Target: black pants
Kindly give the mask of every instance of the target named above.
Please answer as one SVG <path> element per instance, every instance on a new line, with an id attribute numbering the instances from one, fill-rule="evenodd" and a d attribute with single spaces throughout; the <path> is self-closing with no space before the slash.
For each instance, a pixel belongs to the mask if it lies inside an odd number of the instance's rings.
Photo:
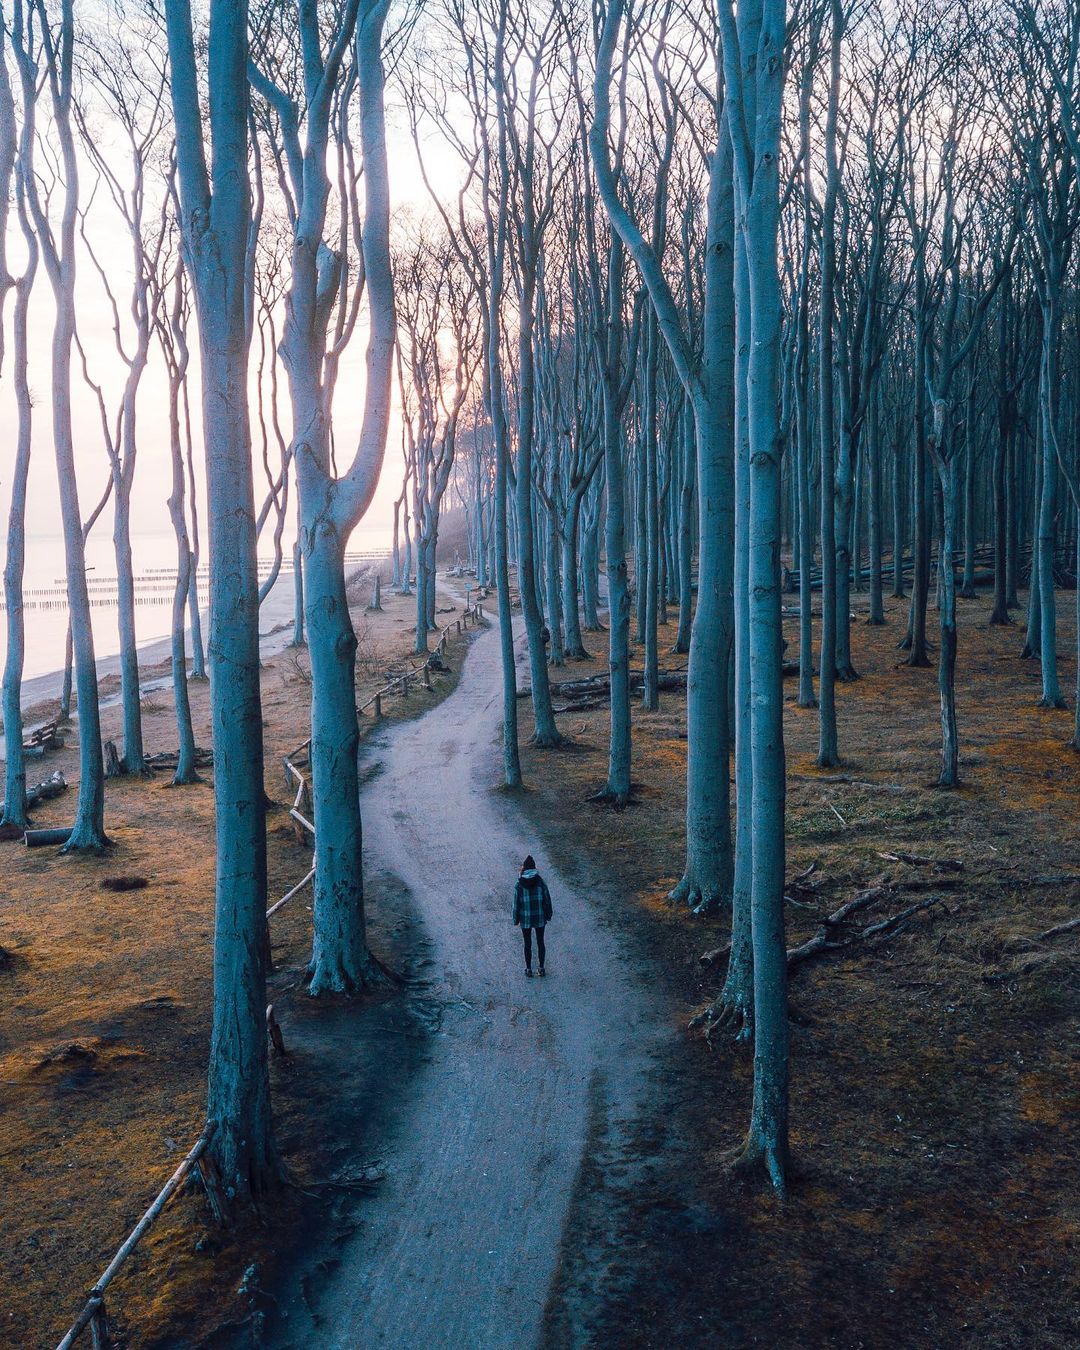
<path id="1" fill-rule="evenodd" d="M 543 927 L 538 927 L 534 930 L 530 928 L 522 928 L 526 969 L 532 969 L 532 934 L 535 930 L 536 936 L 539 965 L 542 969 L 545 965 L 545 936 Z"/>

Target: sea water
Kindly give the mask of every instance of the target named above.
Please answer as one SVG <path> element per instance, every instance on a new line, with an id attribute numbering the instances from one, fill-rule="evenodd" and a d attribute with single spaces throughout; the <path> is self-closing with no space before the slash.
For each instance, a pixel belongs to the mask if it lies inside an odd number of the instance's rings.
<path id="1" fill-rule="evenodd" d="M 25 659 L 23 681 L 63 670 L 67 627 L 66 570 L 62 535 L 27 533 L 24 584 Z M 171 530 L 132 532 L 133 569 L 136 581 L 135 624 L 140 648 L 169 636 L 171 629 L 171 613 L 176 571 L 176 541 Z M 94 531 L 86 542 L 86 564 L 96 656 L 99 661 L 119 653 L 116 571 L 112 540 L 107 531 Z M 356 530 L 348 545 L 350 553 L 381 551 L 389 548 L 389 531 L 375 527 Z M 291 544 L 286 544 L 281 573 L 272 593 L 275 612 L 288 613 L 284 592 L 293 593 Z M 208 569 L 204 560 L 199 566 L 199 599 L 205 625 L 207 614 Z M 260 545 L 260 576 L 265 576 L 273 559 L 272 544 Z M 0 670 L 6 658 L 6 613 L 0 608 Z M 0 537 L 0 568 L 5 560 L 6 542 Z"/>

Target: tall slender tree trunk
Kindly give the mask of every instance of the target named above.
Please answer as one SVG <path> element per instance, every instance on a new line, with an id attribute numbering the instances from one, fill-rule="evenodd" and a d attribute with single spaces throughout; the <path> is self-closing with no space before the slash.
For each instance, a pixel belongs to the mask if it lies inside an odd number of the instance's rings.
<path id="1" fill-rule="evenodd" d="M 644 672 L 643 707 L 651 712 L 659 709 L 658 611 L 660 598 L 660 510 L 658 472 L 657 373 L 659 337 L 654 313 L 647 324 L 645 360 L 644 466 L 645 486 L 645 541 Z"/>
<path id="2" fill-rule="evenodd" d="M 853 522 L 855 466 L 856 455 L 851 420 L 851 411 L 846 378 L 838 380 L 840 387 L 840 404 L 839 453 L 836 461 L 835 528 L 836 563 L 835 574 L 835 606 L 836 678 L 846 682 L 858 678 L 851 656 L 850 597 L 853 565 L 851 539 Z"/>
<path id="3" fill-rule="evenodd" d="M 694 431 L 694 409 L 689 399 L 685 402 L 682 417 L 683 430 L 682 443 L 682 470 L 679 499 L 678 532 L 678 589 L 679 611 L 677 634 L 673 650 L 681 655 L 689 652 L 693 611 L 693 544 L 697 461 Z"/>
<path id="4" fill-rule="evenodd" d="M 1059 709 L 1065 706 L 1058 679 L 1056 645 L 1057 634 L 1054 571 L 1054 557 L 1056 538 L 1056 489 L 1057 469 L 1055 449 L 1056 420 L 1059 397 L 1058 364 L 1061 330 L 1059 291 L 1060 283 L 1056 277 L 1046 277 L 1039 404 L 1041 428 L 1042 485 L 1039 499 L 1037 545 L 1033 561 L 1033 573 L 1037 564 L 1040 598 L 1039 651 L 1042 688 L 1040 706 Z"/>
<path id="5" fill-rule="evenodd" d="M 528 644 L 534 724 L 533 744 L 550 749 L 563 741 L 556 725 L 551 699 L 546 650 L 542 634 L 544 626 L 537 579 L 536 548 L 533 513 L 533 442 L 535 431 L 535 372 L 533 342 L 535 291 L 535 270 L 529 268 L 519 299 L 517 460 L 515 492 L 517 509 L 518 585 Z"/>
<path id="6" fill-rule="evenodd" d="M 780 555 L 782 540 L 782 429 L 779 414 L 782 313 L 778 264 L 780 124 L 784 71 L 785 0 L 768 0 L 739 12 L 739 48 L 733 36 L 734 17 L 724 0 L 722 37 L 729 98 L 741 83 L 742 123 L 737 122 L 734 104 L 726 108 L 739 178 L 740 224 L 748 260 L 750 340 L 747 386 L 750 510 L 748 542 L 750 728 L 752 768 L 752 933 L 754 964 L 754 1091 L 750 1125 L 742 1157 L 744 1165 L 762 1166 L 778 1192 L 784 1193 L 788 1163 L 788 1046 L 787 959 L 784 920 L 785 816 Z M 746 51 L 738 81 L 737 50 Z M 833 22 L 838 22 L 839 0 L 835 1 Z"/>
<path id="7" fill-rule="evenodd" d="M 625 542 L 625 489 L 622 405 L 618 388 L 624 377 L 622 353 L 624 250 L 617 236 L 612 238 L 608 258 L 607 330 L 605 348 L 603 431 L 606 477 L 605 553 L 609 618 L 610 716 L 608 778 L 601 796 L 617 807 L 626 806 L 631 794 L 631 738 L 629 656 L 630 600 Z"/>
<path id="8" fill-rule="evenodd" d="M 726 1017 L 733 1022 L 739 1035 L 748 1039 L 753 1029 L 753 983 L 754 979 L 752 933 L 753 869 L 753 764 L 750 665 L 751 642 L 750 621 L 751 476 L 748 377 L 752 336 L 749 265 L 743 229 L 736 229 L 734 267 L 736 336 L 735 345 L 735 502 L 734 597 L 735 635 L 734 668 L 734 710 L 736 821 L 730 952 L 726 977 L 720 1000 Z"/>
<path id="9" fill-rule="evenodd" d="M 869 542 L 869 612 L 867 623 L 873 627 L 885 624 L 883 597 L 881 448 L 880 425 L 880 391 L 876 383 L 871 391 L 867 417 L 868 522 Z"/>
<path id="10" fill-rule="evenodd" d="M 942 735 L 942 764 L 938 786 L 951 788 L 959 785 L 959 752 L 955 694 L 955 671 L 957 647 L 955 561 L 957 498 L 957 477 L 954 451 L 945 442 L 945 400 L 937 400 L 934 411 L 934 428 L 929 448 L 934 460 L 941 486 L 943 515 L 942 552 L 939 567 L 942 589 L 939 613 L 940 648 L 938 674 Z"/>
<path id="11" fill-rule="evenodd" d="M 902 599 L 905 595 L 903 563 L 906 543 L 905 530 L 905 510 L 906 488 L 904 466 L 904 444 L 902 435 L 893 437 L 893 461 L 892 484 L 893 499 L 892 522 L 892 546 L 893 550 L 892 569 L 893 576 L 892 597 Z"/>
<path id="12" fill-rule="evenodd" d="M 562 607 L 565 625 L 565 646 L 567 659 L 585 659 L 589 656 L 583 642 L 579 609 L 578 582 L 578 547 L 581 517 L 581 492 L 571 493 L 567 514 L 559 533 L 562 549 L 561 577 L 563 592 Z"/>
<path id="13" fill-rule="evenodd" d="M 25 191 L 22 179 L 25 161 L 21 159 L 16 174 L 16 192 L 28 259 L 15 288 L 13 374 L 18 421 L 14 462 L 12 466 L 7 535 L 7 552 L 3 575 L 7 633 L 7 646 L 3 680 L 3 712 L 5 747 L 5 775 L 3 824 L 25 830 L 28 824 L 26 802 L 26 774 L 21 703 L 21 687 L 25 655 L 24 594 L 26 500 L 32 445 L 32 397 L 29 379 L 28 344 L 28 308 L 39 259 L 37 240 L 26 214 Z"/>

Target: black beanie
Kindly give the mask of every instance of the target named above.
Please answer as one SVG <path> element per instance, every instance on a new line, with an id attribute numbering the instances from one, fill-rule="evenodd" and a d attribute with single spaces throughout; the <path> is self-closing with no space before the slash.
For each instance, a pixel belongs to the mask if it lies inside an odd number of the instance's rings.
<path id="1" fill-rule="evenodd" d="M 535 870 L 536 865 L 533 856 L 528 854 L 522 866 L 522 871 Z"/>

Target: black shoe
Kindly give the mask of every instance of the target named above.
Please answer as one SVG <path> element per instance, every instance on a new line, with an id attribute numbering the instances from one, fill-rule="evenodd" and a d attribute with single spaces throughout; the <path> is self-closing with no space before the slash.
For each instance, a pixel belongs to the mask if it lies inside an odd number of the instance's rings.
<path id="1" fill-rule="evenodd" d="M 526 977 L 532 978 L 533 972 L 530 967 L 526 967 L 525 972 Z"/>
<path id="2" fill-rule="evenodd" d="M 545 977 L 546 973 L 545 969 L 542 965 L 539 969 L 538 973 L 540 977 Z"/>

